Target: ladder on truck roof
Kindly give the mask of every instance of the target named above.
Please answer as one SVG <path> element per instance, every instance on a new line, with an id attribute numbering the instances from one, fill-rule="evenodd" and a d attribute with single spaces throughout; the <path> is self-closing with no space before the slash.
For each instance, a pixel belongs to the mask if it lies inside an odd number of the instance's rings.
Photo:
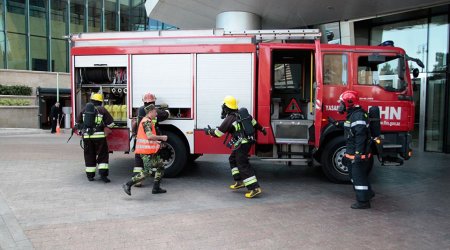
<path id="1" fill-rule="evenodd" d="M 168 45 L 199 44 L 218 44 L 255 43 L 270 40 L 311 40 L 320 38 L 321 32 L 317 29 L 256 30 L 230 31 L 225 31 L 222 29 L 210 29 L 208 30 L 164 30 L 152 31 L 130 32 L 112 32 L 90 33 L 84 33 L 72 34 L 66 37 L 75 47 L 80 46 L 117 46 Z"/>
<path id="2" fill-rule="evenodd" d="M 245 35 L 250 36 L 254 36 L 257 41 L 270 40 L 312 40 L 317 39 L 321 37 L 321 32 L 317 29 L 286 29 L 284 30 L 254 30 L 232 31 L 228 31 L 224 32 L 224 35 L 239 36 Z"/>

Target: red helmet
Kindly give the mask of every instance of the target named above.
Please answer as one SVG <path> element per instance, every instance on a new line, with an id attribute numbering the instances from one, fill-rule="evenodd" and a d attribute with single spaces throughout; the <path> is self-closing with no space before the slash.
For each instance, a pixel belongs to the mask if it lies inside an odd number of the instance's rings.
<path id="1" fill-rule="evenodd" d="M 146 103 L 155 102 L 156 100 L 156 98 L 154 94 L 150 93 L 147 93 L 143 96 L 142 101 Z"/>
<path id="2" fill-rule="evenodd" d="M 359 100 L 358 93 L 355 91 L 349 90 L 342 93 L 339 98 L 339 102 L 343 102 L 347 108 L 351 108 L 355 106 L 359 106 Z"/>

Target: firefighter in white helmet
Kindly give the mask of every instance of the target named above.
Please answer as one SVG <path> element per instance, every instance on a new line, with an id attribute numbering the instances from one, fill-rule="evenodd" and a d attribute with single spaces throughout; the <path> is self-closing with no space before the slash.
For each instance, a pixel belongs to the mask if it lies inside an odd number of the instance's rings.
<path id="1" fill-rule="evenodd" d="M 145 107 L 151 104 L 155 105 L 156 100 L 156 96 L 152 93 L 148 92 L 143 96 L 142 100 L 144 105 L 139 108 L 136 121 L 133 125 L 132 130 L 135 137 L 138 130 L 138 126 L 141 122 L 142 118 L 146 116 Z M 155 126 L 157 134 L 159 135 L 161 134 L 158 128 L 158 123 L 167 119 L 170 115 L 167 104 L 162 104 L 156 109 L 157 115 L 152 121 Z M 133 176 L 137 175 L 143 171 L 144 164 L 142 158 L 140 154 L 135 154 L 135 161 L 133 171 Z M 143 183 L 137 183 L 133 186 L 137 187 L 141 187 Z"/>

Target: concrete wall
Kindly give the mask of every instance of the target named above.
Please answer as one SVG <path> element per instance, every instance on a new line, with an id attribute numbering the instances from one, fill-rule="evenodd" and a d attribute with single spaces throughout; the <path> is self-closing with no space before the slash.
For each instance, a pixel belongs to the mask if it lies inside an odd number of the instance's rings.
<path id="1" fill-rule="evenodd" d="M 31 106 L 0 106 L 0 128 L 39 128 L 39 106 L 36 106 L 37 103 L 36 98 L 36 87 L 51 88 L 57 88 L 57 73 L 51 72 L 23 71 L 25 70 L 4 70 L 0 69 L 0 84 L 5 85 L 23 85 L 32 87 L 33 92 L 31 97 L 19 97 L 22 98 L 31 98 Z M 70 74 L 66 73 L 59 73 L 59 88 L 70 88 Z M 17 99 L 17 96 L 13 97 Z"/>
<path id="2" fill-rule="evenodd" d="M 24 85 L 29 86 L 33 88 L 33 95 L 36 95 L 36 87 L 51 88 L 57 88 L 57 73 L 53 72 L 28 71 L 22 70 L 6 70 L 0 69 L 0 84 L 5 85 Z M 59 88 L 70 88 L 70 73 L 59 73 Z"/>
<path id="3" fill-rule="evenodd" d="M 38 112 L 39 106 L 0 106 L 0 128 L 39 128 L 38 117 Z"/>

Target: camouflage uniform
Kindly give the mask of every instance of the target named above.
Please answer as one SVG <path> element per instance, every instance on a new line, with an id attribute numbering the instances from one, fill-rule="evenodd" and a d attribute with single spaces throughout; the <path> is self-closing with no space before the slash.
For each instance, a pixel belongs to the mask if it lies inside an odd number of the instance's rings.
<path id="1" fill-rule="evenodd" d="M 164 174 L 164 165 L 163 161 L 157 153 L 155 154 L 149 154 L 151 155 L 144 154 L 140 154 L 141 157 L 143 161 L 143 171 L 140 172 L 136 175 L 132 177 L 132 179 L 133 183 L 137 183 L 140 182 L 146 178 L 154 173 L 155 176 L 154 179 L 155 182 L 159 182 L 162 178 Z M 152 123 L 151 121 L 147 121 L 143 123 L 144 130 L 148 138 L 152 135 Z"/>

